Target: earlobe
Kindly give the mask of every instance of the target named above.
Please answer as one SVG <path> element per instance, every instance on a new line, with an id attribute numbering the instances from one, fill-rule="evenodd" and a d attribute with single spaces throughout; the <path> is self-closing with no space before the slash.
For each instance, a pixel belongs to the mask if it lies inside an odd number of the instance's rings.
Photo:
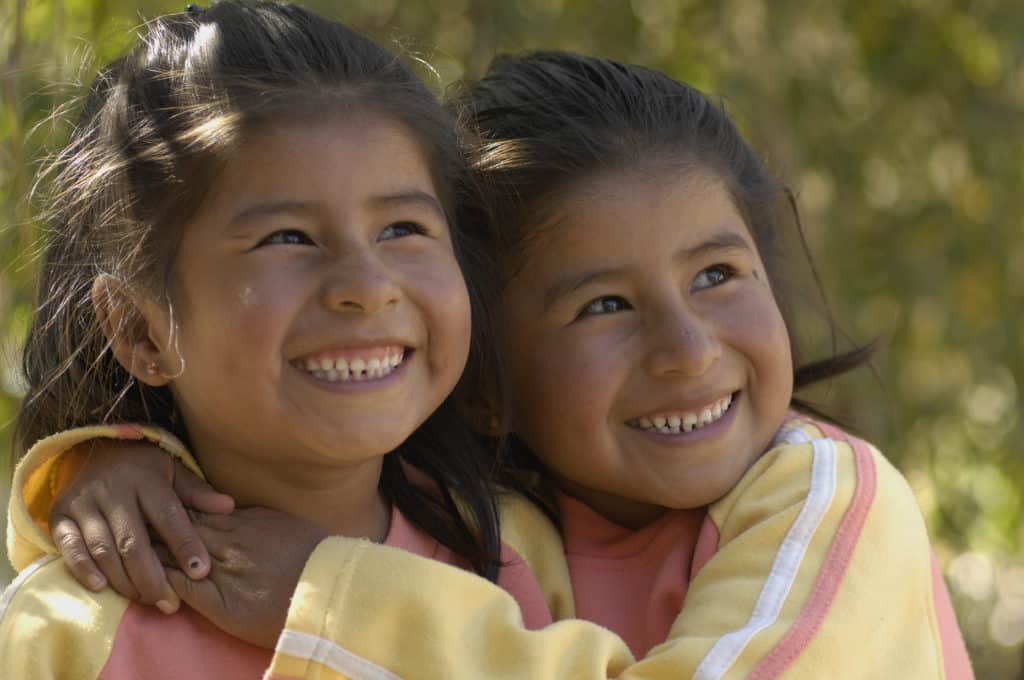
<path id="1" fill-rule="evenodd" d="M 167 348 L 161 346 L 154 338 L 169 337 L 163 329 L 168 323 L 162 310 L 148 295 L 131 289 L 117 278 L 108 274 L 101 274 L 94 279 L 91 294 L 94 311 L 115 358 L 131 375 L 144 384 L 155 387 L 166 385 L 171 379 L 164 370 L 162 364 Z"/>

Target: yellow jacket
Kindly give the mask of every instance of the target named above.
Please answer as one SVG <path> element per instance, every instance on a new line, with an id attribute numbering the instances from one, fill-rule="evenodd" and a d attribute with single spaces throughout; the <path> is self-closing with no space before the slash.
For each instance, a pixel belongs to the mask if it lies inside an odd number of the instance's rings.
<path id="1" fill-rule="evenodd" d="M 536 632 L 524 628 L 516 602 L 500 588 L 470 573 L 396 549 L 345 538 L 329 538 L 315 550 L 305 569 L 266 677 L 379 679 L 458 678 L 590 679 L 735 678 L 879 678 L 963 680 L 974 677 L 919 510 L 904 479 L 875 448 L 826 425 L 801 419 L 790 424 L 731 492 L 708 508 L 707 517 L 718 537 L 690 584 L 683 607 L 665 642 L 638 662 L 618 635 L 586 621 L 565 619 Z M 527 503 L 512 498 L 502 509 L 503 537 L 534 569 L 556 618 L 571 616 L 571 592 L 558 538 Z M 53 548 L 39 519 L 53 489 L 32 479 L 48 479 L 47 464 L 25 459 L 16 478 L 9 533 L 17 565 Z M 11 625 L 0 611 L 0 671 L 7 663 Z M 19 644 L 32 644 L 13 633 Z"/>

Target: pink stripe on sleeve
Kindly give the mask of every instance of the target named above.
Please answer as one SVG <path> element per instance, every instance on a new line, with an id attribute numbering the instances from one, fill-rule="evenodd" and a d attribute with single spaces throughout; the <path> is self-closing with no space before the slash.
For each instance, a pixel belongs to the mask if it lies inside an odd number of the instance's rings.
<path id="1" fill-rule="evenodd" d="M 939 628 L 946 680 L 973 680 L 974 676 L 966 647 L 956 620 L 954 609 L 937 560 L 933 552 L 932 559 L 933 600 Z"/>
<path id="2" fill-rule="evenodd" d="M 852 445 L 857 476 L 857 485 L 853 499 L 842 520 L 808 600 L 788 633 L 768 655 L 757 665 L 749 677 L 752 680 L 767 680 L 779 677 L 807 646 L 820 627 L 834 600 L 858 543 L 876 492 L 876 471 L 874 462 L 863 442 L 848 437 L 836 429 L 820 424 L 828 437 L 847 441 Z"/>

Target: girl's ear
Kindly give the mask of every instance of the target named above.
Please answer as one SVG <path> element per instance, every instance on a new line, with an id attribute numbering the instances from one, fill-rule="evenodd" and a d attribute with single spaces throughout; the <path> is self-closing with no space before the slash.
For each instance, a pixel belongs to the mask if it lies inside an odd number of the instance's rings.
<path id="1" fill-rule="evenodd" d="M 115 277 L 107 274 L 101 274 L 94 279 L 91 294 L 94 311 L 114 356 L 127 371 L 142 383 L 154 387 L 167 385 L 173 376 L 169 375 L 165 367 L 171 353 L 177 352 L 169 341 L 173 336 L 168 311 L 148 295 L 132 289 Z"/>

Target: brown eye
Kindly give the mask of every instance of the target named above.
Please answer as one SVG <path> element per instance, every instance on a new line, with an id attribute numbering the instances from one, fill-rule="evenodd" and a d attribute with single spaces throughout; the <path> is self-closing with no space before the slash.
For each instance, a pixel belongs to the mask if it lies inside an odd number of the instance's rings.
<path id="1" fill-rule="evenodd" d="M 274 232 L 260 241 L 256 247 L 261 247 L 267 245 L 313 245 L 314 243 L 310 237 L 302 231 L 293 229 L 287 229 Z"/>
<path id="2" fill-rule="evenodd" d="M 716 265 L 701 271 L 695 278 L 691 286 L 691 290 L 698 290 L 715 287 L 724 283 L 731 279 L 735 274 L 735 270 L 731 267 L 727 265 Z"/>
<path id="3" fill-rule="evenodd" d="M 604 296 L 595 299 L 588 303 L 580 312 L 577 318 L 599 315 L 609 314 L 631 309 L 630 303 L 620 296 Z"/>
<path id="4" fill-rule="evenodd" d="M 382 230 L 377 240 L 388 240 L 397 238 L 401 238 L 413 235 L 426 233 L 425 229 L 417 223 L 408 222 L 399 222 L 389 225 Z"/>

